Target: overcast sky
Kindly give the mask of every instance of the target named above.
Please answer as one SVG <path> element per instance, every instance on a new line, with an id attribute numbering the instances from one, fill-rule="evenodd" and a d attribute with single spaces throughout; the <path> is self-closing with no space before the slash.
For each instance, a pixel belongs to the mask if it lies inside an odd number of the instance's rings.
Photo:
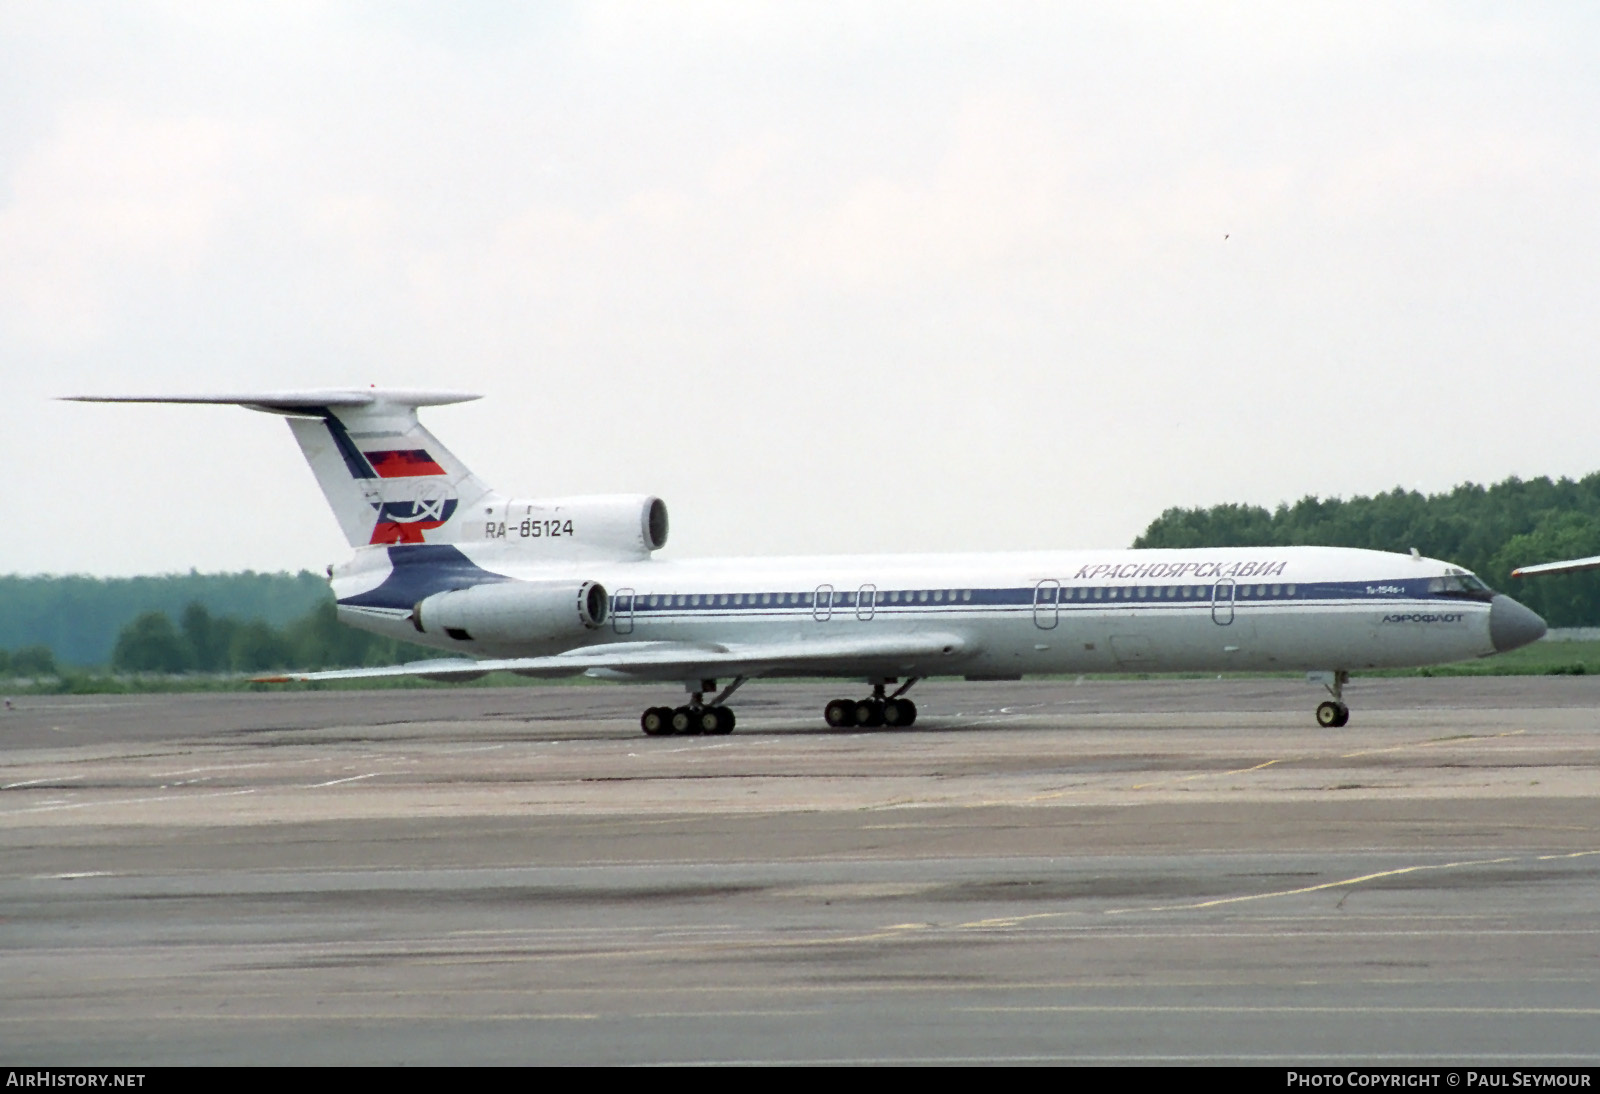
<path id="1" fill-rule="evenodd" d="M 52 402 L 62 394 L 192 392 L 371 383 L 479 390 L 482 402 L 424 411 L 429 426 L 484 479 L 510 495 L 655 492 L 672 507 L 670 556 L 1124 546 L 1166 507 L 1363 493 L 1600 470 L 1600 8 L 1584 4 L 673 3 L 6 3 L 0 4 L 0 451 L 8 470 L 0 573 L 319 568 L 349 552 L 282 422 L 235 408 L 106 407 Z"/>

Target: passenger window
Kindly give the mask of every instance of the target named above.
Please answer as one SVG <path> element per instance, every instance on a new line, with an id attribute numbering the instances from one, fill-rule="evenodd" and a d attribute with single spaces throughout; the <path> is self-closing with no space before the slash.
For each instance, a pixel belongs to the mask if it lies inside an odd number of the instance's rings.
<path id="1" fill-rule="evenodd" d="M 1286 586 L 1286 592 L 1288 596 L 1292 597 L 1296 595 L 1296 585 L 1292 584 Z"/>
<path id="2" fill-rule="evenodd" d="M 964 590 L 962 594 L 962 598 L 964 602 L 971 601 L 972 597 L 972 590 Z"/>

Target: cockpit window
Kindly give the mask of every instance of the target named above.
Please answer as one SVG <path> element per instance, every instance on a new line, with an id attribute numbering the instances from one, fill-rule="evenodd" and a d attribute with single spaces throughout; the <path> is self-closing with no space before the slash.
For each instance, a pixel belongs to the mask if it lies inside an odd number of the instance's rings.
<path id="1" fill-rule="evenodd" d="M 1493 591 L 1483 582 L 1473 574 L 1463 572 L 1430 579 L 1428 587 L 1430 594 L 1486 600 L 1493 599 Z"/>

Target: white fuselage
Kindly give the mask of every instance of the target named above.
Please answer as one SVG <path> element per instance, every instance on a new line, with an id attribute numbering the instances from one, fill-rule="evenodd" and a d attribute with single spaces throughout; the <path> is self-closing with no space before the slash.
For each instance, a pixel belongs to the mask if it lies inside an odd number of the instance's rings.
<path id="1" fill-rule="evenodd" d="M 342 619 L 359 627 L 471 657 L 537 657 L 589 646 L 633 642 L 801 643 L 848 635 L 954 635 L 951 653 L 895 665 L 896 674 L 1004 677 L 1051 673 L 1348 670 L 1416 666 L 1481 657 L 1497 652 L 1490 634 L 1491 598 L 1445 587 L 1460 568 L 1417 556 L 1341 548 L 1283 547 L 657 561 L 540 561 L 491 543 L 436 549 L 457 555 L 453 577 L 443 555 L 423 565 L 396 567 L 383 548 L 367 548 L 333 575 Z M 408 618 L 414 604 L 435 591 L 505 580 L 579 579 L 601 583 L 611 596 L 605 625 L 582 637 L 503 644 L 417 633 Z M 845 675 L 872 675 L 878 668 L 868 661 Z"/>

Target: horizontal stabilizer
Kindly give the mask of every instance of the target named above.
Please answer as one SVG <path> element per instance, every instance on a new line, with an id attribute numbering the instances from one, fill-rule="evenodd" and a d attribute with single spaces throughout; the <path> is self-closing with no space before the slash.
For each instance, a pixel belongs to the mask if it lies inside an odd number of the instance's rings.
<path id="1" fill-rule="evenodd" d="M 256 677 L 255 683 L 305 682 L 412 676 L 436 680 L 472 679 L 491 671 L 509 671 L 532 677 L 564 677 L 597 670 L 643 679 L 673 680 L 815 671 L 820 674 L 848 673 L 857 665 L 863 673 L 966 653 L 966 641 L 954 635 L 921 634 L 721 645 L 689 642 L 638 642 L 586 647 L 554 656 L 449 662 L 434 661 L 380 668 L 359 668 Z"/>
<path id="2" fill-rule="evenodd" d="M 1554 562 L 1523 567 L 1512 571 L 1511 577 L 1520 577 L 1546 574 L 1569 573 L 1600 569 L 1600 555 L 1580 559 Z"/>
<path id="3" fill-rule="evenodd" d="M 445 390 L 375 387 L 377 386 L 202 394 L 71 396 L 68 400 L 88 403 L 234 405 L 284 417 L 351 547 L 455 542 L 463 537 L 464 514 L 493 492 L 475 476 L 418 421 L 417 408 L 465 402 L 479 398 L 477 394 Z"/>
<path id="4" fill-rule="evenodd" d="M 237 405 L 274 412 L 333 407 L 361 407 L 381 403 L 411 407 L 446 405 L 481 399 L 478 394 L 455 391 L 420 389 L 374 388 L 303 389 L 273 392 L 207 394 L 78 396 L 65 397 L 67 401 L 110 403 L 151 403 Z"/>

